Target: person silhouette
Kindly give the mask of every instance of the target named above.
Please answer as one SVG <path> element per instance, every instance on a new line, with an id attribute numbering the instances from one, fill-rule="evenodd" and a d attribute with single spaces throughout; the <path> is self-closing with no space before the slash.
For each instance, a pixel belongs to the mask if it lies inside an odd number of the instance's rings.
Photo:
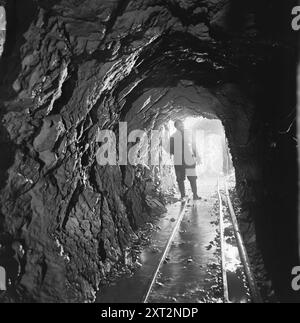
<path id="1" fill-rule="evenodd" d="M 196 163 L 196 159 L 197 151 L 192 139 L 190 140 L 183 121 L 177 120 L 174 125 L 177 130 L 174 135 L 171 136 L 170 141 L 170 154 L 174 156 L 174 164 L 177 181 L 182 200 L 183 199 L 186 198 L 185 181 L 187 176 L 190 183 L 193 194 L 193 200 L 198 200 L 202 199 L 198 195 L 197 184 Z"/>

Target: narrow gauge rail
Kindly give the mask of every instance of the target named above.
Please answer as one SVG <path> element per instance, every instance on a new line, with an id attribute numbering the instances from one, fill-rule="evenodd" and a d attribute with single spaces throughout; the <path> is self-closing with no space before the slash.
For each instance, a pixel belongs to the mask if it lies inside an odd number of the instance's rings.
<path id="1" fill-rule="evenodd" d="M 225 252 L 224 219 L 224 206 L 227 206 L 230 214 L 230 219 L 238 248 L 239 254 L 247 282 L 247 286 L 250 293 L 250 302 L 255 303 L 262 303 L 262 301 L 249 260 L 244 242 L 243 241 L 242 236 L 231 200 L 229 192 L 226 178 L 218 180 L 219 217 L 220 228 L 221 260 L 222 265 L 223 297 L 225 303 L 230 303 L 230 289 L 228 285 L 229 283 L 227 277 L 227 268 Z M 185 215 L 188 204 L 192 198 L 188 198 L 182 202 L 179 215 L 173 230 L 165 246 L 159 263 L 153 274 L 143 298 L 142 303 L 148 303 L 153 289 L 157 281 L 160 272 L 169 254 L 173 242 L 178 232 Z"/>

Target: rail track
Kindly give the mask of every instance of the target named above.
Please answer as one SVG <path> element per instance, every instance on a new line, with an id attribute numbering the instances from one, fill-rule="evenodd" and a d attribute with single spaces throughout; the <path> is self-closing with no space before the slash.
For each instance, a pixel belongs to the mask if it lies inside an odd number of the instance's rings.
<path id="1" fill-rule="evenodd" d="M 222 263 L 223 282 L 224 288 L 224 298 L 225 302 L 230 302 L 230 284 L 227 278 L 229 274 L 228 269 L 226 257 L 225 239 L 224 224 L 224 220 L 223 207 L 228 209 L 230 225 L 234 231 L 235 241 L 238 249 L 241 262 L 243 267 L 243 271 L 247 282 L 247 288 L 249 292 L 249 297 L 248 301 L 254 303 L 262 303 L 262 299 L 258 288 L 256 282 L 254 275 L 251 268 L 251 265 L 244 242 L 242 236 L 232 202 L 230 196 L 228 188 L 228 184 L 226 178 L 223 178 L 223 180 L 219 179 L 218 182 L 218 195 L 219 199 L 220 221 L 220 227 Z M 221 190 L 222 180 L 223 182 L 223 191 Z"/>
<path id="2" fill-rule="evenodd" d="M 226 178 L 218 179 L 218 197 L 219 213 L 220 251 L 221 267 L 223 287 L 222 285 L 224 303 L 244 302 L 255 303 L 260 303 L 262 302 L 260 294 L 256 284 L 255 278 L 252 271 L 248 255 L 244 244 L 230 196 Z M 230 264 L 227 263 L 231 261 L 226 254 L 228 247 L 226 242 L 225 229 L 230 227 L 234 233 L 235 241 L 235 245 L 237 246 L 239 256 L 243 269 L 243 275 L 245 282 L 245 288 L 243 292 L 245 295 L 237 299 L 234 298 L 232 294 L 233 289 L 231 284 L 235 285 L 237 283 L 232 281 L 232 276 L 230 272 Z M 152 276 L 142 301 L 144 303 L 148 303 L 164 264 L 169 254 L 174 239 L 178 233 L 186 213 L 188 203 L 190 202 L 191 198 L 189 198 L 182 202 L 179 215 L 173 230 L 165 246 L 159 263 Z"/>

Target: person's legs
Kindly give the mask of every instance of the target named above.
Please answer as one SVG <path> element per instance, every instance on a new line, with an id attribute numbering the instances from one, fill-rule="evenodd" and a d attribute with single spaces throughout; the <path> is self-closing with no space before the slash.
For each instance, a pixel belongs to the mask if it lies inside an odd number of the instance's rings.
<path id="1" fill-rule="evenodd" d="M 195 176 L 189 176 L 188 178 L 190 182 L 191 188 L 193 193 L 193 197 L 195 200 L 200 199 L 198 195 L 197 182 L 197 177 Z"/>
<path id="2" fill-rule="evenodd" d="M 184 198 L 186 196 L 185 185 L 184 181 L 178 181 L 178 185 L 181 196 L 181 198 Z"/>
<path id="3" fill-rule="evenodd" d="M 186 170 L 186 174 L 190 183 L 193 195 L 194 200 L 196 200 L 201 199 L 198 197 L 197 182 L 197 175 L 196 166 L 194 167 L 189 168 Z"/>
<path id="4" fill-rule="evenodd" d="M 178 185 L 181 196 L 181 198 L 184 198 L 186 195 L 185 187 L 185 183 L 184 182 L 186 177 L 185 175 L 185 171 L 184 167 L 180 166 L 175 166 L 175 169 L 177 180 Z"/>

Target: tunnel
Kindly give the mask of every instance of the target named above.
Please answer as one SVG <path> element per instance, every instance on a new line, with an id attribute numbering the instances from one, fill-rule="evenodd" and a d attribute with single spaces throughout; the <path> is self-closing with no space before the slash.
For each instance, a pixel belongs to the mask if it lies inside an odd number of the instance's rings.
<path id="1" fill-rule="evenodd" d="M 296 106 L 296 69 L 298 61 L 297 35 L 290 27 L 291 10 L 297 1 L 173 0 L 87 0 L 83 1 L 67 0 L 0 0 L 0 19 L 5 18 L 6 27 L 1 21 L 3 51 L 0 61 L 0 103 L 1 107 L 0 144 L 1 153 L 0 164 L 0 266 L 5 268 L 11 286 L 0 300 L 6 302 L 94 302 L 99 285 L 121 264 L 128 262 L 128 251 L 133 246 L 140 228 L 165 211 L 167 190 L 176 182 L 171 167 L 150 167 L 140 162 L 133 165 L 98 165 L 97 154 L 101 145 L 98 137 L 101 130 L 114 131 L 118 142 L 121 138 L 119 124 L 126 123 L 129 131 L 141 130 L 150 135 L 153 130 L 164 132 L 173 121 L 196 119 L 195 124 L 217 122 L 223 130 L 224 146 L 229 155 L 241 209 L 238 219 L 246 247 L 262 292 L 272 285 L 275 300 L 282 302 L 299 302 L 299 295 L 291 289 L 292 269 L 299 264 L 298 225 L 298 188 Z"/>

